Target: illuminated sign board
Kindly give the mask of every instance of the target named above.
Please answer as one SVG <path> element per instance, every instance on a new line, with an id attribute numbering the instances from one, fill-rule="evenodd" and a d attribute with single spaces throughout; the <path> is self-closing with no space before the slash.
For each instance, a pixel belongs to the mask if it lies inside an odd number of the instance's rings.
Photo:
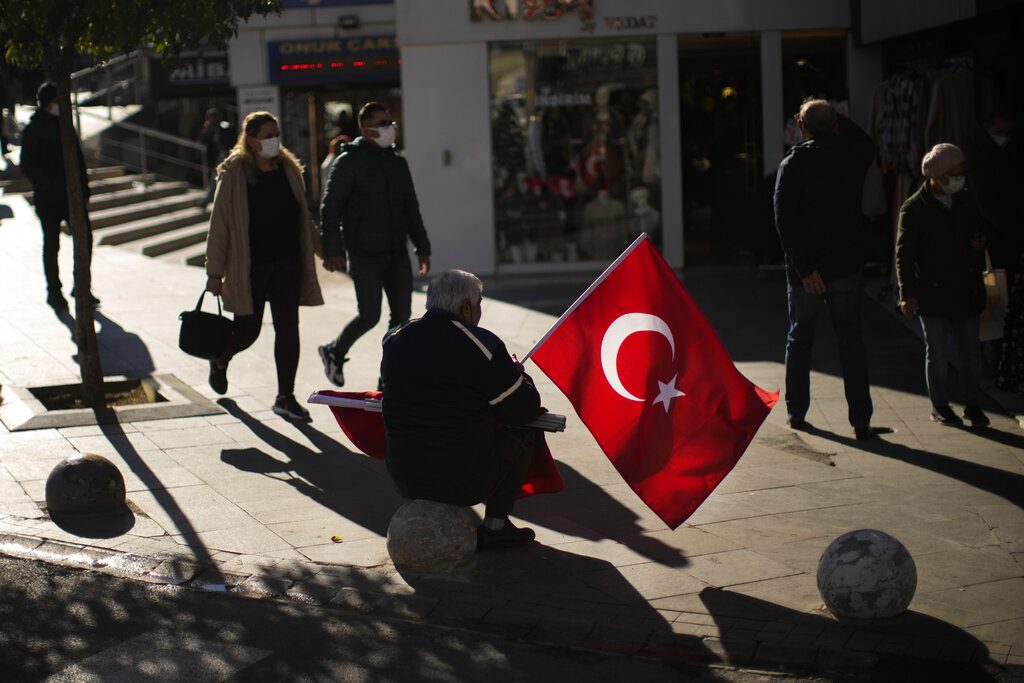
<path id="1" fill-rule="evenodd" d="M 268 42 L 269 82 L 280 84 L 306 84 L 317 83 L 386 81 L 399 79 L 400 53 L 395 35 L 318 38 Z"/>

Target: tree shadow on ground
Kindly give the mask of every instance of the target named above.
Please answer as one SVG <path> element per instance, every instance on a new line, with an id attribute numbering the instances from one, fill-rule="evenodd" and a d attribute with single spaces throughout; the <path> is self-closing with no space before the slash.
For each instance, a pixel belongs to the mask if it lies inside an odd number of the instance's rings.
<path id="1" fill-rule="evenodd" d="M 94 312 L 94 319 L 100 326 L 97 336 L 97 346 L 100 352 L 103 369 L 106 375 L 124 375 L 137 378 L 146 377 L 156 369 L 148 348 L 139 335 L 126 330 L 115 321 L 107 316 L 98 308 Z M 77 344 L 76 319 L 69 308 L 54 308 L 54 314 L 68 330 L 72 343 Z M 72 355 L 72 359 L 77 363 L 77 352 Z"/>
<path id="2" fill-rule="evenodd" d="M 287 483 L 316 502 L 379 536 L 386 536 L 391 517 L 403 501 L 392 485 L 382 462 L 351 451 L 307 423 L 297 422 L 289 423 L 313 444 L 311 448 L 280 433 L 253 417 L 230 399 L 221 399 L 217 402 L 273 450 L 287 458 L 285 462 L 257 448 L 235 448 L 223 450 L 221 458 L 225 462 L 241 470 L 268 475 L 288 474 Z"/>
<path id="3" fill-rule="evenodd" d="M 556 494 L 532 496 L 519 501 L 513 514 L 535 525 L 542 526 L 558 533 L 588 541 L 610 539 L 622 544 L 643 557 L 668 567 L 682 567 L 688 564 L 683 552 L 648 534 L 650 530 L 641 524 L 638 512 L 612 497 L 600 486 L 596 485 L 569 464 L 555 461 L 566 486 L 565 490 Z"/>
<path id="4" fill-rule="evenodd" d="M 913 448 L 887 440 L 883 437 L 860 441 L 809 425 L 803 431 L 870 453 L 886 457 L 935 472 L 1001 497 L 1019 507 L 1024 508 L 1024 475 L 940 454 Z M 998 441 L 993 435 L 1001 433 L 1002 442 L 1024 449 L 1024 438 L 991 430 L 983 430 L 977 434 Z"/>
<path id="5" fill-rule="evenodd" d="M 940 680 L 985 681 L 996 680 L 977 660 L 988 658 L 988 649 L 972 635 L 953 625 L 930 616 L 911 611 L 890 619 L 837 619 L 827 612 L 804 613 L 780 605 L 719 588 L 705 588 L 698 596 L 724 635 L 723 644 L 726 650 L 745 650 L 753 645 L 792 642 L 791 637 L 823 650 L 818 657 L 820 662 L 841 661 L 843 652 L 878 656 L 865 676 L 872 681 L 936 681 Z"/>

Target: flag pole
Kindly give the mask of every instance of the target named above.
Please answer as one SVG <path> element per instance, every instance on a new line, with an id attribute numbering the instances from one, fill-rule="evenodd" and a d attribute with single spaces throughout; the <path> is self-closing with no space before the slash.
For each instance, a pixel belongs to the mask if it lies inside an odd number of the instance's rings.
<path id="1" fill-rule="evenodd" d="M 645 232 L 639 235 L 631 245 L 626 248 L 584 292 L 562 315 L 524 357 L 521 362 L 528 360 L 536 350 L 546 342 L 555 331 L 583 302 L 607 277 L 643 240 L 648 239 Z"/>

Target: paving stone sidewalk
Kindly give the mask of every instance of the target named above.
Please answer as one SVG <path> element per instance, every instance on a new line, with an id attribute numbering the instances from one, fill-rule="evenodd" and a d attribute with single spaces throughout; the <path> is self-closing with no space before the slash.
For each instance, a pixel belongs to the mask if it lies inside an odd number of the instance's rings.
<path id="1" fill-rule="evenodd" d="M 193 306 L 205 280 L 201 270 L 149 258 L 117 247 L 96 247 L 93 268 L 104 368 L 107 375 L 172 375 L 217 404 L 215 415 L 9 432 L 0 424 L 0 552 L 124 575 L 147 581 L 328 604 L 351 610 L 445 623 L 539 641 L 683 660 L 792 670 L 871 671 L 893 657 L 1017 668 L 1024 663 L 1024 437 L 1015 420 L 993 412 L 993 428 L 981 432 L 941 427 L 929 421 L 921 343 L 880 307 L 868 306 L 866 318 L 876 423 L 896 430 L 873 443 L 852 440 L 834 342 L 827 326 L 821 329 L 816 355 L 810 432 L 787 431 L 782 406 L 775 409 L 734 471 L 686 524 L 670 532 L 634 495 L 608 463 L 565 399 L 536 368 L 533 372 L 549 409 L 569 416 L 568 430 L 549 439 L 568 488 L 563 493 L 522 500 L 515 512 L 539 534 L 533 548 L 484 554 L 463 571 L 447 576 L 402 574 L 390 563 L 384 542 L 390 517 L 401 503 L 381 463 L 357 453 L 324 407 L 312 406 L 312 424 L 290 423 L 269 411 L 276 391 L 270 319 L 257 343 L 231 363 L 228 396 L 220 398 L 206 385 L 207 365 L 177 350 L 178 313 Z M 78 377 L 69 325 L 45 305 L 38 223 L 20 197 L 0 197 L 16 214 L 0 227 L 0 380 L 6 398 L 14 388 L 73 383 Z M 839 622 L 824 610 L 814 580 L 818 559 L 833 537 L 858 528 L 879 528 L 902 540 L 915 558 L 920 584 L 909 614 L 893 621 Z M 758 281 L 750 271 L 689 271 L 684 279 L 745 375 L 772 391 L 782 385 L 785 312 L 782 284 Z M 45 514 L 45 480 L 54 465 L 75 452 L 99 453 L 113 461 L 125 476 L 132 513 L 119 529 L 60 528 Z M 522 356 L 587 283 L 585 278 L 489 280 L 483 322 Z M 297 385 L 300 398 L 326 385 L 315 346 L 333 337 L 356 308 L 348 278 L 321 272 L 327 306 L 302 309 L 302 354 Z M 383 323 L 355 345 L 345 372 L 352 388 L 375 386 Z M 60 265 L 70 287 L 70 240 L 65 238 Z M 413 309 L 423 309 L 423 294 L 416 293 Z"/>

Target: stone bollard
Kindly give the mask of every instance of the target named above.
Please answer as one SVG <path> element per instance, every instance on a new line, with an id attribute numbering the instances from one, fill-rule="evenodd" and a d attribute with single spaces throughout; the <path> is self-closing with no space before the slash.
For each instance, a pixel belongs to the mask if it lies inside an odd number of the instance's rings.
<path id="1" fill-rule="evenodd" d="M 817 586 L 827 607 L 836 616 L 862 619 L 895 617 L 905 612 L 915 594 L 917 583 L 916 565 L 906 548 L 896 539 L 881 531 L 866 529 L 846 533 L 836 538 L 821 556 L 817 573 Z"/>
<path id="2" fill-rule="evenodd" d="M 123 477 L 115 465 L 102 456 L 87 453 L 71 456 L 54 467 L 46 482 L 45 493 L 48 512 L 52 515 L 96 514 L 122 512 L 126 510 L 126 491 Z"/>
<path id="3" fill-rule="evenodd" d="M 392 518 L 387 535 L 387 549 L 394 564 L 401 569 L 426 572 L 447 572 L 470 561 L 475 553 L 479 520 L 474 512 L 468 508 L 424 500 L 411 500 L 402 505 Z"/>

